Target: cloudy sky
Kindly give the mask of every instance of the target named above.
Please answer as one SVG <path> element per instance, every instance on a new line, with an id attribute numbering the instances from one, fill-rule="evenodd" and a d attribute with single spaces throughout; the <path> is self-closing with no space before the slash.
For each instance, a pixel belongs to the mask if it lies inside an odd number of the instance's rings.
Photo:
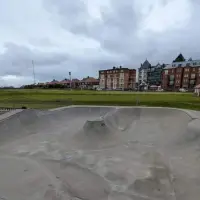
<path id="1" fill-rule="evenodd" d="M 199 22 L 200 14 L 200 0 L 33 0 L 0 0 L 0 85 L 19 85 L 33 82 L 33 77 L 32 60 L 34 60 L 35 68 L 36 80 L 41 82 L 56 79 L 68 78 L 68 72 L 72 71 L 72 77 L 97 76 L 99 69 L 105 69 L 113 66 L 121 65 L 137 69 L 146 58 L 154 65 L 158 62 L 170 63 L 181 51 L 186 58 L 200 59 L 200 26 Z"/>

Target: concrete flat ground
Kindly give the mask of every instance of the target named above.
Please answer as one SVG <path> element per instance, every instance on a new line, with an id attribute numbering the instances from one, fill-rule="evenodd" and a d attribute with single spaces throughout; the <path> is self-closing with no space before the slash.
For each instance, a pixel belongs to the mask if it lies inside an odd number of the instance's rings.
<path id="1" fill-rule="evenodd" d="M 106 200 L 182 200 L 199 200 L 200 194 L 200 112 L 167 108 L 121 107 L 84 107 L 78 106 L 49 111 L 29 110 L 20 111 L 0 122 L 0 199 L 17 200 Z"/>

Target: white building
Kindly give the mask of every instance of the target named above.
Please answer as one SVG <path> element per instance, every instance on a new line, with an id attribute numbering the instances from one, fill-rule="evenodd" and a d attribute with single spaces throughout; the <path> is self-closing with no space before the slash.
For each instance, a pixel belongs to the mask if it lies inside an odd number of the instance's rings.
<path id="1" fill-rule="evenodd" d="M 142 65 L 141 63 L 141 66 L 138 71 L 138 80 L 139 84 L 143 83 L 147 83 L 148 77 L 147 75 L 149 70 L 150 70 L 151 66 L 151 65 L 148 61 L 147 59 Z"/>
<path id="2" fill-rule="evenodd" d="M 138 82 L 140 87 L 144 86 L 143 90 L 144 89 L 146 89 L 148 84 L 147 82 L 148 80 L 148 73 L 151 68 L 151 65 L 148 61 L 147 59 L 142 65 L 141 63 L 141 66 L 138 70 Z"/>

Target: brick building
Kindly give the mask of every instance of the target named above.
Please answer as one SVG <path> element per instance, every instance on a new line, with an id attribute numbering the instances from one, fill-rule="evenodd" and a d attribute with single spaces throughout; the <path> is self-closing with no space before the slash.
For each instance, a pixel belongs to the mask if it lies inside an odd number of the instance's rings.
<path id="1" fill-rule="evenodd" d="M 170 65 L 168 65 L 163 69 L 162 78 L 162 88 L 166 90 L 178 90 L 179 88 L 192 89 L 197 85 L 200 84 L 200 60 L 189 60 L 187 61 L 178 62 L 174 62 Z"/>
<path id="2" fill-rule="evenodd" d="M 100 81 L 99 85 L 101 89 L 116 90 L 124 90 L 133 89 L 135 88 L 136 78 L 136 70 L 134 69 L 130 69 L 126 68 L 119 66 L 121 67 L 113 67 L 112 69 L 102 70 L 99 71 L 99 81 Z"/>

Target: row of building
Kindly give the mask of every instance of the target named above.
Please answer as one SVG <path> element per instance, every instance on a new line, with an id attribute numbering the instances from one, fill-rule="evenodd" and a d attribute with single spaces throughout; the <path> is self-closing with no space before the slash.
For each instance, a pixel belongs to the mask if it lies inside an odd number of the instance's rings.
<path id="1" fill-rule="evenodd" d="M 57 86 L 60 85 L 64 86 L 66 88 L 71 88 L 76 89 L 80 88 L 85 89 L 94 89 L 99 87 L 99 79 L 93 78 L 95 77 L 91 77 L 87 76 L 89 77 L 83 78 L 82 80 L 76 79 L 78 78 L 72 79 L 71 80 L 66 78 L 60 81 L 56 80 L 55 79 L 49 82 L 43 83 L 39 83 L 36 85 L 44 87 L 46 86 L 49 87 L 57 85 Z"/>
<path id="2" fill-rule="evenodd" d="M 193 89 L 196 85 L 200 84 L 200 60 L 192 60 L 191 58 L 188 60 L 185 59 L 181 53 L 171 64 L 163 64 L 151 65 L 147 59 L 145 61 L 138 70 L 138 78 L 136 78 L 136 69 L 131 69 L 120 66 L 109 69 L 99 71 L 99 78 L 87 77 L 81 80 L 77 79 L 65 79 L 60 81 L 54 80 L 50 82 L 44 83 L 39 83 L 46 86 L 57 85 L 59 84 L 67 88 L 82 88 L 91 89 L 120 90 L 133 90 L 137 89 L 142 90 L 161 88 L 165 90 L 175 91 L 181 88 L 189 89 Z"/>
<path id="3" fill-rule="evenodd" d="M 158 64 L 154 66 L 150 64 L 148 60 L 143 63 L 138 70 L 138 80 L 136 80 L 136 69 L 130 69 L 122 67 L 113 67 L 112 69 L 102 70 L 99 71 L 99 86 L 101 89 L 116 90 L 123 90 L 134 89 L 136 88 L 140 90 L 145 90 L 158 87 L 162 88 L 165 90 L 177 90 L 181 88 L 189 89 L 193 89 L 196 85 L 200 84 L 200 60 L 192 60 L 191 58 L 188 60 L 185 59 L 181 53 L 171 64 L 162 64 L 158 63 Z"/>

